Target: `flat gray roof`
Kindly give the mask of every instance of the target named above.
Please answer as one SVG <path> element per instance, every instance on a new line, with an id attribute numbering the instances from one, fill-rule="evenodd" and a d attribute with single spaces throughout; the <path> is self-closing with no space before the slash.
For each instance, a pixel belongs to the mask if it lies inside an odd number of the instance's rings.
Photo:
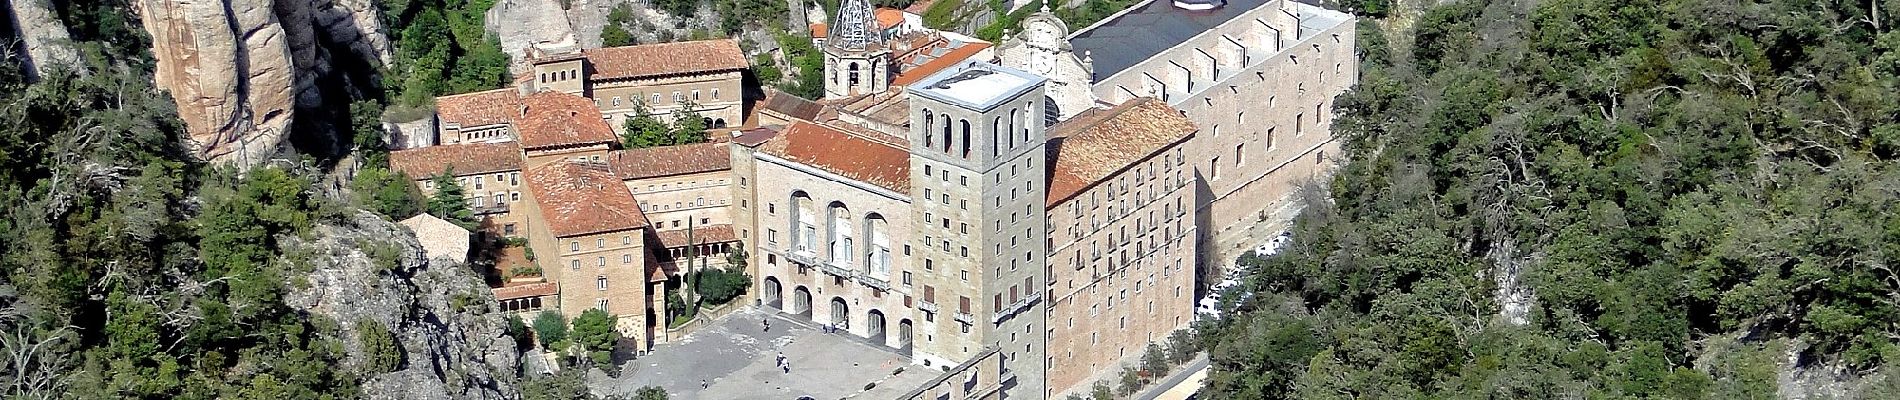
<path id="1" fill-rule="evenodd" d="M 1041 83 L 1046 78 L 1026 72 L 985 62 L 966 61 L 936 73 L 908 86 L 912 92 L 939 101 L 977 110 L 988 110 L 1005 100 L 1015 97 Z"/>
<path id="2" fill-rule="evenodd" d="M 1213 10 L 1193 11 L 1176 8 L 1171 0 L 1154 0 L 1131 7 L 1118 16 L 1100 22 L 1086 30 L 1073 34 L 1069 40 L 1077 55 L 1088 54 L 1091 58 L 1097 80 L 1112 76 L 1253 10 L 1270 5 L 1274 0 L 1227 0 L 1225 6 Z M 1344 19 L 1335 17 L 1312 21 L 1324 25 L 1324 29 L 1306 25 L 1307 29 L 1324 30 Z M 1310 13 L 1302 6 L 1315 7 L 1304 3 L 1290 7 L 1298 11 L 1303 19 L 1322 13 Z M 1302 2 L 1289 0 L 1290 4 Z"/>

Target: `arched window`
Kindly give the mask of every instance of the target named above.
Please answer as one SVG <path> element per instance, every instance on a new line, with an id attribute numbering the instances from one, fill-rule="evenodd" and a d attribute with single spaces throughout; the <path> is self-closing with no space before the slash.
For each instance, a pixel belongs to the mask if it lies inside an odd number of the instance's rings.
<path id="1" fill-rule="evenodd" d="M 797 251 L 812 252 L 816 251 L 817 218 L 813 209 L 812 200 L 804 191 L 795 191 L 791 197 L 791 226 L 793 249 Z"/>
<path id="2" fill-rule="evenodd" d="M 860 68 L 858 62 L 852 62 L 848 64 L 848 77 L 850 86 L 855 87 L 860 84 Z"/>
<path id="3" fill-rule="evenodd" d="M 1018 111 L 1012 108 L 1009 115 L 1009 119 L 1007 125 L 1007 130 L 1003 131 L 1003 135 L 1009 144 L 1008 148 L 1013 150 L 1016 145 L 1014 135 L 1010 134 L 1014 132 L 1018 123 Z"/>
<path id="4" fill-rule="evenodd" d="M 999 157 L 1001 153 L 1000 149 L 999 132 L 1007 132 L 1005 126 L 1002 121 L 1002 116 L 997 116 L 993 121 L 992 126 L 990 131 L 991 135 L 990 143 L 991 145 L 991 151 L 990 155 L 992 158 Z"/>
<path id="5" fill-rule="evenodd" d="M 855 260 L 853 230 L 850 220 L 850 213 L 843 203 L 834 201 L 827 206 L 827 227 L 831 236 L 829 244 L 830 249 L 829 254 L 831 262 L 848 266 Z"/>
<path id="6" fill-rule="evenodd" d="M 886 233 L 887 223 L 879 213 L 870 213 L 865 218 L 865 230 L 864 235 L 868 240 L 869 250 L 865 256 L 866 271 L 874 276 L 883 277 L 889 277 L 892 257 L 889 240 Z"/>
<path id="7" fill-rule="evenodd" d="M 942 127 L 941 134 L 941 140 L 944 151 L 947 151 L 951 138 L 953 127 L 950 119 L 947 114 L 939 114 L 940 118 L 946 124 Z"/>
<path id="8" fill-rule="evenodd" d="M 968 140 L 970 137 L 970 124 L 968 120 L 964 119 L 959 119 L 959 123 L 961 131 L 961 136 L 964 140 L 963 151 L 963 156 L 967 158 L 969 150 Z M 952 148 L 947 139 L 943 150 L 947 152 Z"/>
<path id="9" fill-rule="evenodd" d="M 1022 120 L 1020 121 L 1022 138 L 1021 138 L 1025 145 L 1031 145 L 1031 127 L 1034 122 L 1029 119 L 1030 113 L 1024 112 L 1026 113 L 1022 113 Z M 1026 105 L 1026 109 L 1036 109 L 1033 101 Z"/>
<path id="10" fill-rule="evenodd" d="M 923 131 L 922 129 L 925 147 L 927 148 L 935 146 L 932 133 L 934 130 L 935 115 L 926 109 L 923 112 L 925 119 L 925 125 Z"/>

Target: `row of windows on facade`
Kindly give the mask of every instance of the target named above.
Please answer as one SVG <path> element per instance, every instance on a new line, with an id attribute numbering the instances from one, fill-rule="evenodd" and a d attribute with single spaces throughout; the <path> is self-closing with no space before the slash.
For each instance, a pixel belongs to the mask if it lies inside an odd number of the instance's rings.
<path id="1" fill-rule="evenodd" d="M 1125 174 L 1090 191 L 1086 202 L 1089 206 L 1088 213 L 1082 208 L 1084 201 L 1071 200 L 1069 210 L 1075 222 L 1068 229 L 1071 238 L 1075 240 L 1098 231 L 1106 224 L 1111 224 L 1169 193 L 1185 186 L 1188 181 L 1177 167 L 1183 165 L 1185 157 L 1179 147 L 1172 153 L 1164 153 L 1160 162 L 1150 162 L 1132 169 L 1133 174 Z M 1177 198 L 1173 204 L 1166 204 L 1164 208 L 1180 208 L 1181 199 Z M 1085 214 L 1090 228 L 1085 231 L 1080 228 Z M 1105 201 L 1107 205 L 1106 215 L 1093 212 L 1102 208 Z M 1128 198 L 1134 198 L 1134 206 L 1128 206 Z M 1136 188 L 1131 192 L 1129 188 L 1131 180 Z M 1171 217 L 1176 214 L 1171 211 L 1163 213 Z M 1166 183 L 1164 187 L 1154 187 L 1159 183 Z"/>
<path id="2" fill-rule="evenodd" d="M 629 253 L 621 254 L 620 264 L 627 265 L 634 264 L 633 254 Z M 583 261 L 579 258 L 569 259 L 570 268 L 577 271 L 582 265 Z M 596 256 L 596 267 L 605 267 L 607 264 L 607 256 Z"/>
<path id="3" fill-rule="evenodd" d="M 922 111 L 925 123 L 921 131 L 925 148 L 940 150 L 946 153 L 958 154 L 963 159 L 971 158 L 973 145 L 972 126 L 968 119 L 956 119 L 954 123 L 948 114 L 934 114 L 928 108 Z M 1032 124 L 1042 121 L 1039 115 L 1028 110 L 1035 110 L 1034 101 L 1026 103 L 1024 108 L 1010 108 L 1007 117 L 1000 115 L 993 118 L 989 131 L 991 148 L 989 154 L 993 158 L 1001 155 L 1008 151 L 1013 151 L 1020 145 L 1032 145 L 1031 131 Z M 953 132 L 959 132 L 959 136 L 953 136 Z M 952 149 L 961 149 L 953 153 Z"/>
<path id="4" fill-rule="evenodd" d="M 683 183 L 672 183 L 650 184 L 646 185 L 645 190 L 641 192 L 637 186 L 633 187 L 634 193 L 648 193 L 661 191 L 694 189 L 695 188 L 721 186 L 727 184 L 729 180 L 723 179 L 711 179 L 704 181 L 695 181 L 691 181 Z M 742 182 L 745 178 L 740 178 Z"/>
<path id="5" fill-rule="evenodd" d="M 677 219 L 668 221 L 664 221 L 654 224 L 654 228 L 678 228 L 682 227 L 681 220 Z M 702 216 L 698 221 L 699 225 L 710 225 L 710 219 Z"/>
<path id="6" fill-rule="evenodd" d="M 702 197 L 698 197 L 690 202 L 676 202 L 669 206 L 665 204 L 654 205 L 647 202 L 640 202 L 639 207 L 644 212 L 664 211 L 711 206 L 720 206 L 729 204 L 729 200 L 718 199 L 709 201 Z"/>
<path id="7" fill-rule="evenodd" d="M 492 196 L 486 195 L 468 196 L 466 200 L 471 207 L 478 208 L 486 207 L 489 203 L 488 199 L 492 197 L 492 205 L 499 207 L 507 203 L 517 202 L 521 200 L 520 192 L 514 191 L 505 193 L 497 192 L 492 194 Z"/>
<path id="8" fill-rule="evenodd" d="M 457 184 L 464 187 L 471 188 L 475 190 L 484 190 L 490 179 L 490 174 L 471 174 L 473 175 L 460 176 L 456 177 Z M 494 184 L 501 184 L 505 183 L 511 187 L 519 186 L 520 182 L 520 174 L 517 170 L 513 172 L 499 173 L 492 174 L 492 180 Z M 431 190 L 435 189 L 433 180 L 424 180 L 423 188 Z M 414 177 L 418 179 L 427 179 L 427 177 Z"/>
<path id="9" fill-rule="evenodd" d="M 649 95 L 635 94 L 628 99 L 627 105 L 656 106 L 662 104 L 662 93 L 652 93 Z M 701 90 L 694 89 L 687 92 L 671 91 L 672 104 L 681 104 L 686 102 L 689 94 L 691 101 L 701 101 Z M 612 107 L 623 107 L 623 98 L 619 96 L 612 96 L 607 103 Z M 720 100 L 720 90 L 716 88 L 710 88 L 710 100 Z M 602 105 L 602 98 L 593 99 L 597 106 Z M 642 102 L 642 98 L 649 98 L 649 100 Z"/>
<path id="10" fill-rule="evenodd" d="M 564 70 L 560 71 L 544 72 L 538 74 L 538 79 L 539 83 L 549 83 L 574 79 L 580 77 L 580 72 L 577 70 Z"/>
<path id="11" fill-rule="evenodd" d="M 1235 144 L 1231 161 L 1236 167 L 1245 165 L 1247 159 L 1245 155 L 1246 144 Z M 1214 156 L 1209 160 L 1208 169 L 1209 180 L 1217 180 L 1221 178 L 1220 168 L 1222 164 L 1219 156 Z M 1264 133 L 1263 140 L 1265 152 L 1271 152 L 1275 145 L 1276 126 L 1269 126 Z M 1294 119 L 1295 137 L 1303 136 L 1305 122 L 1303 113 L 1298 113 Z M 1313 124 L 1317 126 L 1323 123 L 1322 117 L 1326 115 L 1324 102 L 1315 106 Z M 1213 136 L 1219 136 L 1220 126 L 1216 123 L 1212 128 Z M 1245 126 L 1243 121 L 1241 126 Z"/>

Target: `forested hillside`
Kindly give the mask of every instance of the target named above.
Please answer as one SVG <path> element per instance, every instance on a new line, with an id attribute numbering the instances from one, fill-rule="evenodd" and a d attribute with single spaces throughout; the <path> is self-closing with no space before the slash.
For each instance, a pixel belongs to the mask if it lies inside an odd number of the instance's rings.
<path id="1" fill-rule="evenodd" d="M 1464 0 L 1428 9 L 1403 31 L 1382 32 L 1376 19 L 1359 27 L 1364 63 L 1360 86 L 1337 100 L 1335 129 L 1349 156 L 1334 178 L 1311 189 L 1290 250 L 1277 258 L 1243 260 L 1261 272 L 1245 286 L 1257 294 L 1231 319 L 1202 328 L 1212 361 L 1209 398 L 1675 398 L 1750 399 L 1783 397 L 1900 398 L 1900 296 L 1900 61 L 1899 3 L 1878 1 Z"/>
<path id="2" fill-rule="evenodd" d="M 339 322 L 288 307 L 283 298 L 312 266 L 284 255 L 278 239 L 310 235 L 314 226 L 355 214 L 352 205 L 322 196 L 295 161 L 258 166 L 243 174 L 197 162 L 183 145 L 184 129 L 168 96 L 153 87 L 150 44 L 126 1 L 50 1 L 82 57 L 80 68 L 45 72 L 42 80 L 29 83 L 21 72 L 22 60 L 9 54 L 0 68 L 0 372 L 0 397 L 26 399 L 178 398 L 183 399 L 326 399 L 359 397 L 359 379 L 387 371 L 344 367 L 346 337 L 337 331 Z M 0 25 L 0 39 L 13 46 L 12 27 Z"/>

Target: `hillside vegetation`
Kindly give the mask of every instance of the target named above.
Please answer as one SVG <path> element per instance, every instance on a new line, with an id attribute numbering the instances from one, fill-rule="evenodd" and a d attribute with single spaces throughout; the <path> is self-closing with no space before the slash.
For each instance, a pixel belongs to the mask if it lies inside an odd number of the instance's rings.
<path id="1" fill-rule="evenodd" d="M 1669 398 L 1757 399 L 1810 389 L 1779 386 L 1778 372 L 1822 370 L 1849 380 L 1836 395 L 1852 398 L 1900 398 L 1900 379 L 1888 378 L 1900 354 L 1900 168 L 1900 34 L 1889 20 L 1900 14 L 1900 3 L 1875 1 L 1465 0 L 1430 8 L 1404 36 L 1409 47 L 1393 48 L 1374 22 L 1360 25 L 1363 72 L 1358 87 L 1337 99 L 1335 131 L 1349 158 L 1334 177 L 1311 191 L 1291 249 L 1277 258 L 1243 260 L 1261 272 L 1245 286 L 1257 294 L 1230 320 L 1202 327 L 1214 367 L 1208 383 L 1209 398 Z"/>

